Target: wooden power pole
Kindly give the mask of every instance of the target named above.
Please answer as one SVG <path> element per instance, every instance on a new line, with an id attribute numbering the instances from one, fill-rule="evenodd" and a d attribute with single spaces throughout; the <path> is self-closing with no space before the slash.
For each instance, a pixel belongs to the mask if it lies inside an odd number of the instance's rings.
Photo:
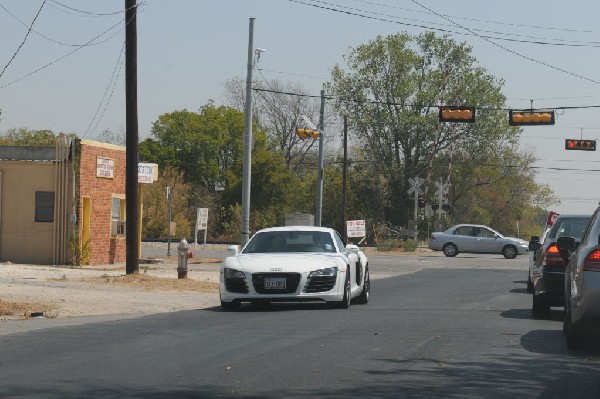
<path id="1" fill-rule="evenodd" d="M 125 0 L 125 67 L 126 121 L 126 246 L 126 274 L 137 274 L 139 270 L 139 256 L 138 225 L 139 218 L 138 209 L 138 199 L 139 195 L 138 188 L 138 121 L 137 98 L 137 29 L 136 25 L 137 13 L 137 7 L 136 0 Z"/>

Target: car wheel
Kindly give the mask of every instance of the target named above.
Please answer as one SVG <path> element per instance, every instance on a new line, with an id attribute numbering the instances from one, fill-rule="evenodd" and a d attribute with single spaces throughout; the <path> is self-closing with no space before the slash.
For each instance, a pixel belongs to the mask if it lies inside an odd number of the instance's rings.
<path id="1" fill-rule="evenodd" d="M 449 257 L 453 257 L 457 255 L 458 253 L 458 249 L 455 244 L 450 243 L 448 243 L 443 246 L 442 250 L 445 256 Z"/>
<path id="2" fill-rule="evenodd" d="M 223 310 L 227 310 L 230 311 L 239 309 L 241 305 L 241 302 L 235 300 L 231 302 L 225 302 L 221 300 L 221 307 Z"/>
<path id="3" fill-rule="evenodd" d="M 366 267 L 365 274 L 363 285 L 363 289 L 361 293 L 356 299 L 356 303 L 361 304 L 367 304 L 369 300 L 370 292 L 370 282 L 369 271 Z"/>
<path id="4" fill-rule="evenodd" d="M 518 254 L 517 248 L 515 246 L 511 245 L 508 245 L 504 247 L 502 251 L 503 256 L 508 259 L 515 259 Z"/>
<path id="5" fill-rule="evenodd" d="M 582 349 L 585 345 L 585 336 L 573 325 L 572 320 L 572 316 L 569 303 L 568 296 L 565 297 L 564 311 L 563 328 L 563 332 L 566 337 L 566 345 L 569 350 L 575 350 Z"/>
<path id="6" fill-rule="evenodd" d="M 546 315 L 550 312 L 550 307 L 543 295 L 538 295 L 534 294 L 533 296 L 532 309 L 532 314 L 534 317 L 538 317 Z"/>
<path id="7" fill-rule="evenodd" d="M 351 284 L 350 280 L 349 269 L 347 269 L 346 272 L 346 277 L 344 285 L 344 294 L 342 300 L 334 303 L 334 307 L 341 309 L 347 309 L 350 307 L 351 299 Z"/>
<path id="8" fill-rule="evenodd" d="M 528 293 L 533 293 L 534 291 L 534 286 L 530 276 L 528 272 L 527 288 L 526 289 Z"/>

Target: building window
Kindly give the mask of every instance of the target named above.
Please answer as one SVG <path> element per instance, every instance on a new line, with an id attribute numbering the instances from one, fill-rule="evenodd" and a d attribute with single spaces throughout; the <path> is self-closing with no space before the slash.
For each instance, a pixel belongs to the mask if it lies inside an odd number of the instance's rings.
<path id="1" fill-rule="evenodd" d="M 112 197 L 112 208 L 111 231 L 111 236 L 121 236 L 125 235 L 125 215 L 126 199 L 118 197 Z"/>
<path id="2" fill-rule="evenodd" d="M 35 222 L 54 222 L 54 192 L 35 191 Z"/>

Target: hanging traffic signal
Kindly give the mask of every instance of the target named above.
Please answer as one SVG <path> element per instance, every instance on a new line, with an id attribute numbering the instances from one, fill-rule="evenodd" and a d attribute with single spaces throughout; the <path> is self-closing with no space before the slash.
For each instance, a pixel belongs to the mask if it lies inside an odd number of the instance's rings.
<path id="1" fill-rule="evenodd" d="M 439 122 L 454 122 L 471 123 L 475 122 L 475 108 L 473 107 L 441 106 L 443 107 L 439 107 Z"/>
<path id="2" fill-rule="evenodd" d="M 522 111 L 509 110 L 509 125 L 514 126 L 548 125 L 555 125 L 555 116 L 553 110 L 546 110 L 542 111 L 538 110 L 520 110 Z"/>
<path id="3" fill-rule="evenodd" d="M 306 139 L 310 138 L 314 139 L 318 139 L 321 133 L 317 130 L 311 129 L 297 128 L 295 131 L 296 135 L 302 139 Z"/>
<path id="4" fill-rule="evenodd" d="M 596 140 L 569 139 L 565 139 L 565 149 L 568 150 L 596 151 Z"/>

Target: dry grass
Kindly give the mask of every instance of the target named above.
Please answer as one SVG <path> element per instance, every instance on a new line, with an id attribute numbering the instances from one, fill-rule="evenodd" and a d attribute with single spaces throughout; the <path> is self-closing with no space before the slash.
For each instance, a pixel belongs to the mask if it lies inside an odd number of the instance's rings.
<path id="1" fill-rule="evenodd" d="M 95 283 L 104 283 L 121 286 L 134 287 L 149 291 L 153 290 L 172 291 L 191 291 L 207 293 L 214 293 L 218 292 L 219 284 L 215 282 L 195 280 L 187 278 L 181 279 L 155 277 L 143 274 L 131 274 L 127 275 L 92 277 L 83 279 L 80 281 Z"/>
<path id="2" fill-rule="evenodd" d="M 8 302 L 0 300 L 0 319 L 26 319 L 30 318 L 33 312 L 43 312 L 44 315 L 46 315 L 56 308 L 48 305 L 43 304 L 21 303 Z"/>

